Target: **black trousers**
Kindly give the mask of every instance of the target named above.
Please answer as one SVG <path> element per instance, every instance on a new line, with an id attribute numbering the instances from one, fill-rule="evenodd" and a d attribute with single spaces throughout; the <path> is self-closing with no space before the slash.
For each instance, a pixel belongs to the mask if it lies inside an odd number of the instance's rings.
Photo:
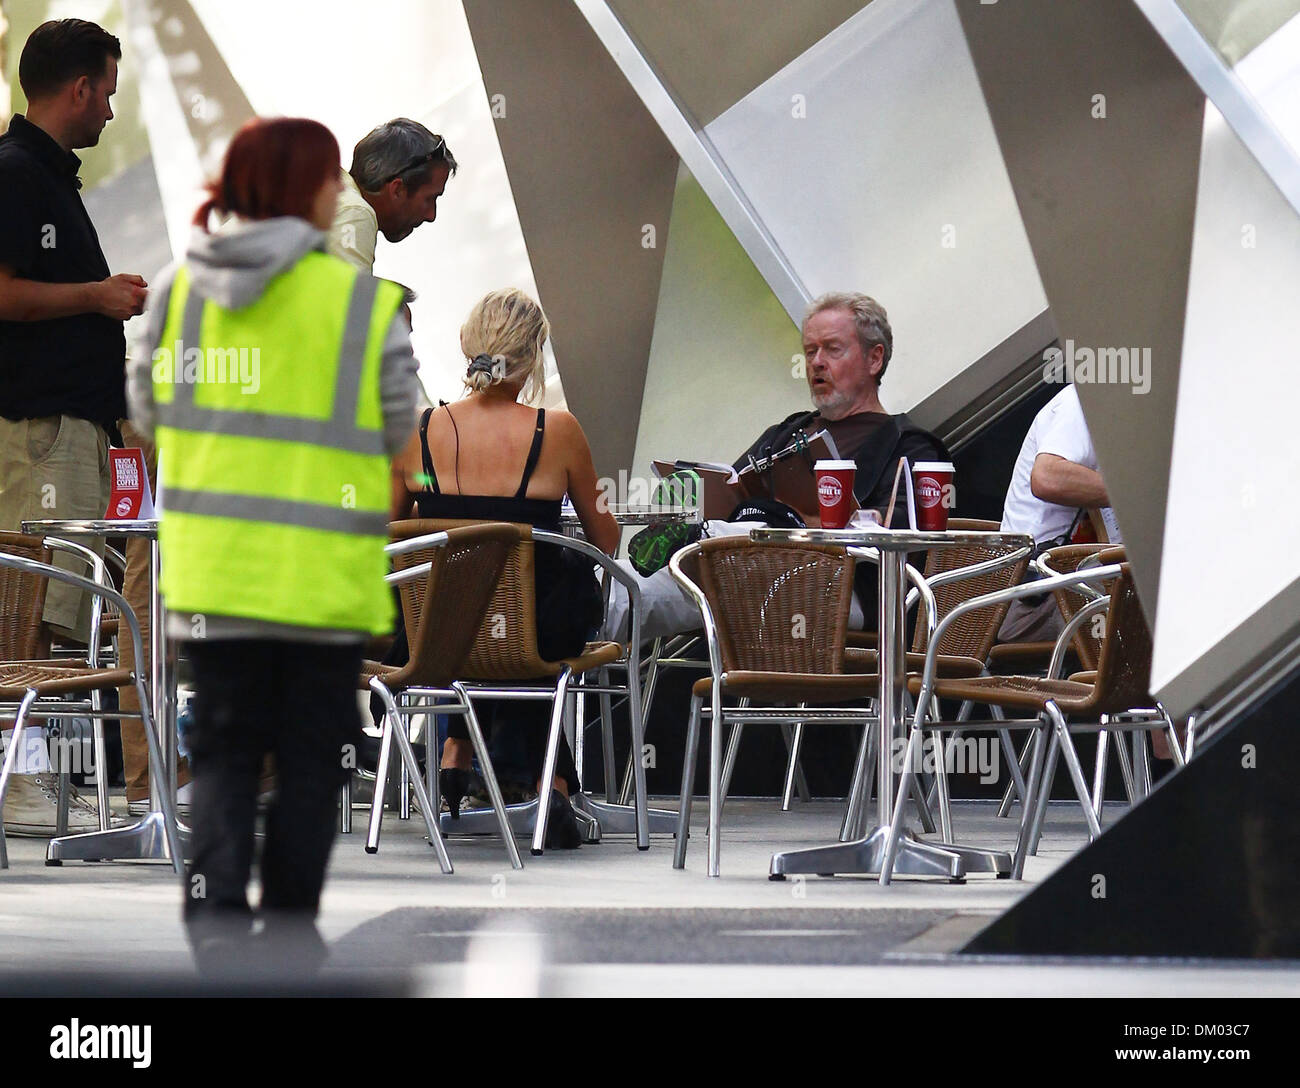
<path id="1" fill-rule="evenodd" d="M 258 786 L 265 755 L 274 755 L 278 788 L 267 814 L 264 846 L 261 858 L 262 911 L 271 916 L 308 921 L 316 917 L 335 830 L 340 787 L 354 767 L 362 730 L 355 692 L 363 645 L 331 645 L 268 640 L 190 642 L 188 649 L 197 689 L 191 751 L 193 786 L 191 817 L 193 856 L 185 882 L 184 917 L 192 930 L 206 922 L 248 928 L 253 920 L 246 893 L 253 859 Z"/>

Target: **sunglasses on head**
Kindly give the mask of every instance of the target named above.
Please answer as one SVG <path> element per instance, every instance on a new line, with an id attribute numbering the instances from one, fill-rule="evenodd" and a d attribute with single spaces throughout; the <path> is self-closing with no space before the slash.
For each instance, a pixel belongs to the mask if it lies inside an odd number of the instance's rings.
<path id="1" fill-rule="evenodd" d="M 392 181 L 421 167 L 443 156 L 446 145 L 443 137 L 437 136 L 435 146 L 428 152 L 418 157 L 396 172 L 381 180 L 380 186 L 386 185 Z"/>

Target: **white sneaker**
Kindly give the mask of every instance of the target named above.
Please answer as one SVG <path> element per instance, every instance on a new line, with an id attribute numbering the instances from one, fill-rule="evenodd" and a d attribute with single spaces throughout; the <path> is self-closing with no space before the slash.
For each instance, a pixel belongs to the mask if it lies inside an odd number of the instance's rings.
<path id="1" fill-rule="evenodd" d="M 58 776 L 54 774 L 15 775 L 10 778 L 3 812 L 5 831 L 16 836 L 42 837 L 49 838 L 57 835 L 57 802 Z M 68 835 L 99 830 L 98 809 L 82 796 L 72 784 L 68 782 Z"/>
<path id="2" fill-rule="evenodd" d="M 177 817 L 184 818 L 189 817 L 192 798 L 192 790 L 193 782 L 191 781 L 178 788 L 176 799 Z M 128 802 L 128 814 L 133 817 L 142 817 L 150 811 L 150 805 L 149 798 Z"/>

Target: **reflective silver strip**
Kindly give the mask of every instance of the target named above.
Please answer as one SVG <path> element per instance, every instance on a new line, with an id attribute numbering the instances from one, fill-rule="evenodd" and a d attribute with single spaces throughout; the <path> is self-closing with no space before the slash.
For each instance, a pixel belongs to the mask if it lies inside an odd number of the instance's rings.
<path id="1" fill-rule="evenodd" d="M 239 437 L 268 438 L 369 455 L 385 455 L 382 430 L 360 429 L 355 422 L 364 357 L 379 280 L 360 273 L 355 278 L 341 342 L 331 418 L 324 420 L 261 412 L 201 407 L 194 404 L 194 385 L 177 378 L 183 376 L 184 359 L 174 360 L 172 403 L 157 403 L 159 423 L 172 428 Z M 205 300 L 190 287 L 185 300 L 181 331 L 184 350 L 202 346 L 201 323 Z"/>
<path id="2" fill-rule="evenodd" d="M 387 513 L 355 510 L 327 504 L 216 492 L 188 490 L 168 487 L 164 495 L 164 511 L 243 520 L 341 532 L 357 535 L 383 536 L 387 540 L 388 526 Z"/>

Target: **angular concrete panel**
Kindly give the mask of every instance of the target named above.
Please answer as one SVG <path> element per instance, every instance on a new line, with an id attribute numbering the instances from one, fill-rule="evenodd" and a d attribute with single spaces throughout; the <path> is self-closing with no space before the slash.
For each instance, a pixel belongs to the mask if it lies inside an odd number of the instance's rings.
<path id="1" fill-rule="evenodd" d="M 466 0 L 465 9 L 489 100 L 494 104 L 499 140 L 542 303 L 552 323 L 556 355 L 569 408 L 579 417 L 589 438 L 598 473 L 614 475 L 632 461 L 678 164 L 676 154 L 575 6 L 568 2 L 537 3 L 532 0 Z"/>
<path id="2" fill-rule="evenodd" d="M 1133 384 L 1079 384 L 1079 393 L 1150 619 L 1156 615 L 1173 428 L 1186 300 L 1204 104 L 1200 91 L 1130 0 L 1065 0 L 1050 4 L 983 4 L 976 0 L 957 0 L 957 6 L 1061 340 L 1089 349 L 1150 349 L 1150 392 L 1135 396 Z"/>
<path id="3" fill-rule="evenodd" d="M 610 5 L 674 95 L 700 128 L 707 124 L 866 5 L 870 0 L 730 0 L 612 0 Z"/>

